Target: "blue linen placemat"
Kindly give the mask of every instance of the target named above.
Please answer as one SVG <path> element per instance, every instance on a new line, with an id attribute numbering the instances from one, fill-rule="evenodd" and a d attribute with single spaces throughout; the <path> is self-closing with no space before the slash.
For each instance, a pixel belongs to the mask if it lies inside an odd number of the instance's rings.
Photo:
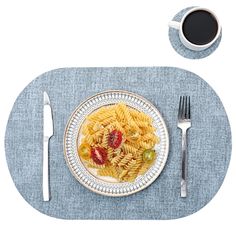
<path id="1" fill-rule="evenodd" d="M 169 39 L 172 46 L 175 50 L 178 53 L 182 56 L 189 59 L 199 59 L 204 58 L 212 54 L 218 47 L 221 41 L 222 36 L 222 32 L 219 38 L 208 48 L 202 51 L 194 51 L 189 49 L 184 46 L 180 40 L 178 30 L 175 29 L 170 27 L 169 30 Z M 186 8 L 177 13 L 172 20 L 180 22 L 185 13 L 193 7 L 189 7 L 187 8 Z"/>
<path id="2" fill-rule="evenodd" d="M 14 182 L 18 190 L 26 201 L 36 209 L 50 216 L 66 219 L 172 219 L 186 216 L 199 210 L 211 200 L 220 188 L 226 174 L 231 154 L 231 134 L 229 122 L 223 106 L 219 98 L 209 85 L 197 75 L 188 71 L 177 68 L 167 67 L 144 67 L 142 68 L 67 68 L 50 71 L 40 76 L 26 87 L 17 99 L 10 115 L 6 131 L 5 142 L 6 156 L 9 169 Z M 156 106 L 161 113 L 166 122 L 170 137 L 170 150 L 167 162 L 163 171 L 153 184 L 144 190 L 129 196 L 116 198 L 99 195 L 83 187 L 71 174 L 66 164 L 63 154 L 63 134 L 68 119 L 73 111 L 82 101 L 99 92 L 111 89 L 126 90 L 142 95 Z M 180 95 L 191 95 L 192 126 L 189 132 L 188 189 L 188 198 L 180 198 L 181 158 L 181 138 L 180 131 L 177 127 L 177 116 L 179 99 Z M 43 116 L 43 93 L 44 89 L 49 94 L 53 111 L 54 125 L 54 135 L 51 140 L 50 147 L 50 182 L 52 198 L 50 202 L 43 202 L 42 192 Z"/>

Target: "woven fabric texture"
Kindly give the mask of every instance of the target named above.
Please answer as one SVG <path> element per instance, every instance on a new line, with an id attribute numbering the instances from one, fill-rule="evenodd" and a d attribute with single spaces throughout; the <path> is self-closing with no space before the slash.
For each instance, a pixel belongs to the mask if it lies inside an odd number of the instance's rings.
<path id="1" fill-rule="evenodd" d="M 218 191 L 225 177 L 231 156 L 231 134 L 229 122 L 223 106 L 219 98 L 209 85 L 197 75 L 185 70 L 169 67 L 145 67 L 141 68 L 67 68 L 50 71 L 40 76 L 29 84 L 22 92 L 17 99 L 10 115 L 6 131 L 5 142 L 6 156 L 9 169 L 16 187 L 25 200 L 36 209 L 50 216 L 66 219 L 170 219 L 184 217 L 197 211 L 207 204 Z M 168 159 L 164 170 L 154 183 L 144 190 L 129 196 L 116 198 L 99 195 L 82 186 L 71 174 L 66 164 L 63 153 L 63 136 L 66 124 L 72 112 L 82 101 L 99 92 L 112 89 L 131 91 L 144 97 L 154 104 L 162 114 L 168 128 L 170 139 L 170 149 Z M 177 126 L 177 119 L 179 95 L 191 95 L 192 126 L 189 131 L 188 139 L 189 143 L 188 150 L 189 157 L 188 162 L 188 198 L 180 198 L 181 160 L 181 133 Z M 51 201 L 43 203 L 42 189 L 43 128 L 43 91 L 47 91 L 51 101 L 54 123 L 54 134 L 50 143 L 50 175 Z"/>

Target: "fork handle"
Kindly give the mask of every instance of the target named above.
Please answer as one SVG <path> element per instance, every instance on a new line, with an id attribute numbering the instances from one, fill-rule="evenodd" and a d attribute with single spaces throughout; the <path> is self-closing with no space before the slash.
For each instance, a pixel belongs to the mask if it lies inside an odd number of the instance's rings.
<path id="1" fill-rule="evenodd" d="M 186 196 L 187 198 L 187 130 L 183 129 L 182 132 L 182 159 L 181 168 L 182 166 L 181 175 L 181 197 L 185 198 Z"/>

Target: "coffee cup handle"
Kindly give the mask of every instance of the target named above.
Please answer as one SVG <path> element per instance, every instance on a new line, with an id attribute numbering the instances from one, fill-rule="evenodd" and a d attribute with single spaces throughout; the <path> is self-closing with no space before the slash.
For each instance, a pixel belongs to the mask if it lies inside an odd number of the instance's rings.
<path id="1" fill-rule="evenodd" d="M 168 25 L 169 27 L 179 30 L 180 28 L 180 22 L 174 21 L 170 21 Z"/>

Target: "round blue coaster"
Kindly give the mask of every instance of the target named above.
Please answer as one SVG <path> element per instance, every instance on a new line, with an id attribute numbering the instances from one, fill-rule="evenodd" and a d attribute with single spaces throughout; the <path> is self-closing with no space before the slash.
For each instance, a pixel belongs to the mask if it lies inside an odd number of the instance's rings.
<path id="1" fill-rule="evenodd" d="M 174 48 L 177 53 L 186 58 L 193 59 L 199 59 L 204 58 L 212 54 L 216 49 L 219 45 L 221 41 L 222 35 L 222 33 L 215 43 L 210 47 L 202 51 L 194 51 L 189 49 L 184 46 L 180 40 L 178 30 L 175 29 L 170 27 L 169 30 L 169 39 L 173 48 Z M 195 6 L 193 6 L 184 9 L 177 13 L 172 20 L 180 22 L 182 18 L 188 10 L 189 10 Z"/>

